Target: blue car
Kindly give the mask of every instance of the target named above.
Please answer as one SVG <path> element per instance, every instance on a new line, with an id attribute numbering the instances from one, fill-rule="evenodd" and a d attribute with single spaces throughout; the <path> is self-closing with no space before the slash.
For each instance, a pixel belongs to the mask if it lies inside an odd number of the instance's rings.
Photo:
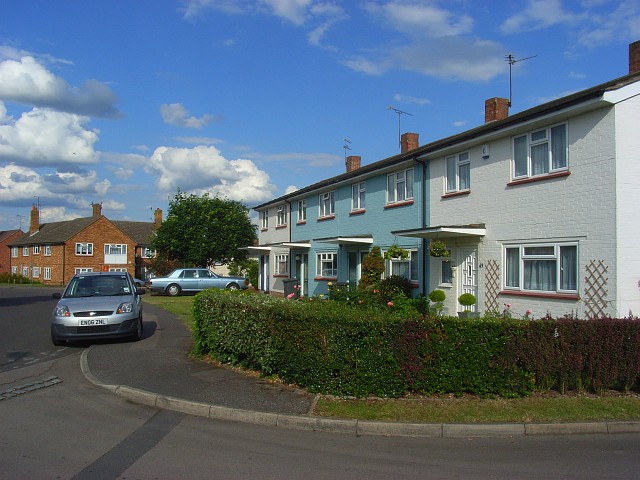
<path id="1" fill-rule="evenodd" d="M 246 278 L 221 276 L 205 268 L 180 268 L 175 270 L 165 277 L 157 277 L 150 279 L 149 289 L 155 293 L 165 293 L 171 296 L 176 296 L 183 292 L 198 292 L 210 288 L 226 289 L 230 290 L 247 289 L 249 282 Z"/>

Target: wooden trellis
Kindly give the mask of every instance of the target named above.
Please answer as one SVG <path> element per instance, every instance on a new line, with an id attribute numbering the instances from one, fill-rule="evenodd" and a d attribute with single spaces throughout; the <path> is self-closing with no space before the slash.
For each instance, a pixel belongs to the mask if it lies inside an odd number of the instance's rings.
<path id="1" fill-rule="evenodd" d="M 487 311 L 497 311 L 499 303 L 498 301 L 498 297 L 500 290 L 500 266 L 496 260 L 488 260 L 486 265 L 485 274 L 485 307 Z"/>
<path id="2" fill-rule="evenodd" d="M 584 293 L 585 314 L 587 318 L 595 318 L 604 316 L 611 301 L 607 300 L 608 294 L 608 267 L 603 260 L 592 260 L 586 266 L 585 286 Z"/>

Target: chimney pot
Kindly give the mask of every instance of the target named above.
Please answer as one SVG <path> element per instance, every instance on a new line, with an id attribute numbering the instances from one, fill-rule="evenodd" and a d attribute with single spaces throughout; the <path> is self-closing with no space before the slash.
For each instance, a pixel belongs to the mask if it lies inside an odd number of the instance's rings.
<path id="1" fill-rule="evenodd" d="M 419 133 L 410 133 L 408 132 L 401 135 L 401 154 L 411 150 L 417 149 L 419 146 Z"/>
<path id="2" fill-rule="evenodd" d="M 508 117 L 510 104 L 508 99 L 495 97 L 485 101 L 485 123 L 504 119 Z"/>
<path id="3" fill-rule="evenodd" d="M 359 156 L 348 156 L 346 159 L 346 172 L 350 172 L 359 169 L 361 165 L 361 157 Z"/>
<path id="4" fill-rule="evenodd" d="M 640 71 L 640 40 L 633 43 L 629 44 L 629 74 L 636 73 Z"/>

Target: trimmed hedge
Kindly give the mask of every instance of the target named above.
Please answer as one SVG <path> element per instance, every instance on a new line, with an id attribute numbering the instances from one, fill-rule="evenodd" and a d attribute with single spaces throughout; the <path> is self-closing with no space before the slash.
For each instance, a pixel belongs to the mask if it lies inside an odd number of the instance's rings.
<path id="1" fill-rule="evenodd" d="M 407 311 L 385 311 L 326 300 L 310 299 L 294 301 L 263 295 L 207 290 L 197 295 L 194 302 L 194 335 L 198 353 L 210 355 L 217 360 L 279 377 L 314 392 L 346 396 L 399 396 L 410 394 L 470 393 L 485 396 L 524 396 L 538 389 L 629 389 L 637 387 L 640 374 L 640 322 L 636 319 L 609 319 L 585 321 L 574 319 L 528 321 L 490 318 L 476 319 L 405 317 Z"/>

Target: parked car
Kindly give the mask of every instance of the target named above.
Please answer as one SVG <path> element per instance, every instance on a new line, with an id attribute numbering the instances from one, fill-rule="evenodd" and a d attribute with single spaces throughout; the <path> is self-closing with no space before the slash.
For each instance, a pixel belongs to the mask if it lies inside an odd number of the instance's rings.
<path id="1" fill-rule="evenodd" d="M 147 285 L 148 281 L 149 280 L 144 280 L 133 277 L 134 284 L 138 287 L 143 287 Z"/>
<path id="2" fill-rule="evenodd" d="M 150 279 L 150 292 L 165 293 L 172 296 L 178 295 L 182 292 L 197 292 L 209 288 L 227 289 L 229 290 L 246 289 L 250 283 L 246 278 L 238 277 L 231 277 L 221 276 L 205 268 L 180 268 L 175 270 L 165 277 L 156 277 Z"/>
<path id="3" fill-rule="evenodd" d="M 63 293 L 54 293 L 53 297 L 59 300 L 52 313 L 51 338 L 53 344 L 59 346 L 70 340 L 92 340 L 104 338 L 128 337 L 136 341 L 141 338 L 143 327 L 143 318 L 141 296 L 146 289 L 137 287 L 128 272 L 92 272 L 77 274 L 70 280 Z"/>

